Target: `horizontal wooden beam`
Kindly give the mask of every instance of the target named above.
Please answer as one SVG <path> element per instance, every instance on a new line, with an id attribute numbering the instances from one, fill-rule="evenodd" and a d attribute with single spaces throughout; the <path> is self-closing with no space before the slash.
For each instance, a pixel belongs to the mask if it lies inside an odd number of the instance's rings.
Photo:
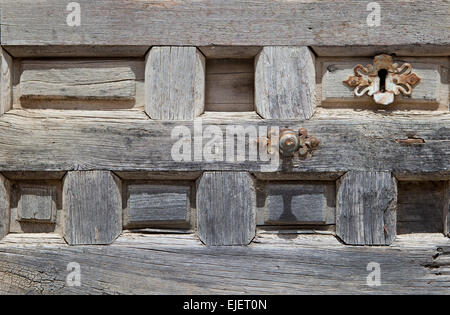
<path id="1" fill-rule="evenodd" d="M 121 235 L 111 246 L 70 246 L 63 244 L 59 238 L 51 234 L 10 234 L 0 242 L 0 293 L 5 294 L 173 294 L 376 294 L 427 294 L 436 293 L 447 294 L 450 283 L 449 267 L 450 241 L 441 235 L 431 234 L 421 234 L 417 236 L 399 237 L 389 248 L 344 246 L 332 236 L 322 235 L 307 235 L 284 237 L 268 234 L 259 234 L 251 247 L 236 246 L 226 247 L 203 246 L 194 235 L 134 234 Z M 70 262 L 79 263 L 80 286 L 68 286 L 66 279 L 73 269 L 67 268 Z M 380 286 L 369 286 L 367 280 L 374 271 L 367 265 L 371 262 L 380 265 Z"/>
<path id="2" fill-rule="evenodd" d="M 68 10 L 67 3 L 56 0 L 31 2 L 27 0 L 0 0 L 2 11 L 2 45 L 15 48 L 10 50 L 13 56 L 27 54 L 20 50 L 20 46 L 30 54 L 29 46 L 41 47 L 45 49 L 54 45 L 60 54 L 64 54 L 64 46 L 84 45 L 123 46 L 182 45 L 205 46 L 218 45 L 257 46 L 280 45 L 329 46 L 343 47 L 349 45 L 369 46 L 374 45 L 429 45 L 448 46 L 450 42 L 448 36 L 450 3 L 443 1 L 417 1 L 397 2 L 380 0 L 380 24 L 376 26 L 369 26 L 368 19 L 369 14 L 375 14 L 368 7 L 368 3 L 354 0 L 334 1 L 302 1 L 238 0 L 167 1 L 159 0 L 151 1 L 79 0 L 80 8 L 80 26 L 68 26 L 67 19 L 69 14 L 76 14 L 73 8 Z M 119 48 L 111 50 L 122 53 Z M 131 53 L 136 54 L 136 49 L 132 49 Z"/>
<path id="3" fill-rule="evenodd" d="M 355 116 L 351 119 L 339 119 L 333 116 L 305 121 L 251 120 L 206 120 L 161 122 L 149 119 L 144 113 L 135 111 L 88 112 L 62 111 L 12 110 L 0 117 L 0 171 L 58 171 L 81 170 L 144 171 L 191 171 L 224 170 L 259 172 L 314 173 L 341 173 L 350 170 L 370 170 L 391 171 L 403 174 L 416 174 L 434 175 L 442 179 L 449 175 L 450 147 L 449 114 L 442 114 L 426 119 L 393 118 L 388 115 L 372 119 Z M 247 145 L 245 150 L 236 148 L 233 156 L 228 156 L 226 150 L 227 139 L 238 130 L 257 131 L 262 128 L 257 136 L 267 135 L 267 126 L 306 128 L 310 134 L 321 140 L 320 146 L 305 158 L 282 159 L 265 162 L 255 157 L 249 157 Z M 205 147 L 211 139 L 211 134 L 207 135 L 205 128 L 210 125 L 218 127 L 219 137 L 222 141 L 222 156 L 202 155 L 209 151 Z M 201 131 L 200 122 L 204 131 L 202 144 L 193 139 L 194 127 Z M 422 138 L 424 143 L 407 143 L 395 141 L 409 137 Z M 190 147 L 191 153 L 185 155 L 186 160 L 180 160 L 181 156 L 173 156 L 174 152 L 188 152 Z M 186 138 L 181 137 L 178 131 L 183 132 Z M 179 147 L 187 143 L 186 150 Z"/>

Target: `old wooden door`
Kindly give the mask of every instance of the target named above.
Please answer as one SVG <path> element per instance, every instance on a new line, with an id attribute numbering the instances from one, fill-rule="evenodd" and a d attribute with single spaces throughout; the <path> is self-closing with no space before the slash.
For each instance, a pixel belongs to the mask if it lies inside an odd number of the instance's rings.
<path id="1" fill-rule="evenodd" d="M 0 190 L 0 293 L 331 293 L 336 292 L 449 293 L 449 203 L 450 155 L 448 2 L 439 1 L 398 3 L 389 2 L 339 1 L 143 1 L 81 0 L 74 2 L 54 0 L 39 2 L 1 0 Z M 375 266 L 381 273 L 381 281 L 370 282 L 367 277 Z"/>

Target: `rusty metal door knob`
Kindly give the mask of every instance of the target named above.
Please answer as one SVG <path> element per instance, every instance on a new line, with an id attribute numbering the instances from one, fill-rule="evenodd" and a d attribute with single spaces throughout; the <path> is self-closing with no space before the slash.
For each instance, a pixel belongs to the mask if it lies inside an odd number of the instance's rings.
<path id="1" fill-rule="evenodd" d="M 320 142 L 317 138 L 309 136 L 305 128 L 300 128 L 298 132 L 292 129 L 281 129 L 279 136 L 279 144 L 278 146 L 280 154 L 285 157 L 291 157 L 298 153 L 298 155 L 303 156 L 307 155 L 307 153 L 312 151 L 316 147 L 318 146 Z M 268 150 L 271 146 L 271 142 L 275 139 L 271 139 L 271 135 L 269 133 L 268 139 L 265 139 L 264 143 L 266 143 Z"/>
<path id="2" fill-rule="evenodd" d="M 410 64 L 404 62 L 400 67 L 397 63 L 393 63 L 392 57 L 388 55 L 383 54 L 375 57 L 372 65 L 364 66 L 360 64 L 356 65 L 353 69 L 354 75 L 350 75 L 348 79 L 343 82 L 354 89 L 355 96 L 361 96 L 366 93 L 373 98 L 376 103 L 386 105 L 391 104 L 394 100 L 394 96 L 399 94 L 410 95 L 415 85 L 419 83 L 421 79 L 418 75 L 412 72 L 412 68 Z"/>

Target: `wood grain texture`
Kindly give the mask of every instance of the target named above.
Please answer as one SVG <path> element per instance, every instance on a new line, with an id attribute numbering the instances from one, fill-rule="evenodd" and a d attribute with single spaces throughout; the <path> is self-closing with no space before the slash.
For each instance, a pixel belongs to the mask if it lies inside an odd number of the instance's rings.
<path id="1" fill-rule="evenodd" d="M 142 112 L 122 111 L 101 112 L 12 110 L 0 118 L 1 147 L 0 154 L 0 171 L 55 171 L 74 170 L 159 171 L 186 172 L 209 170 L 222 170 L 276 173 L 281 172 L 303 174 L 339 174 L 348 170 L 389 170 L 404 176 L 408 174 L 432 176 L 442 179 L 450 175 L 448 162 L 450 154 L 448 143 L 450 139 L 449 113 L 420 116 L 407 116 L 386 114 L 368 115 L 352 111 L 351 116 L 330 114 L 316 119 L 302 122 L 301 126 L 307 129 L 309 133 L 321 140 L 320 147 L 305 159 L 294 158 L 290 161 L 281 161 L 274 171 L 263 170 L 262 166 L 271 165 L 267 162 L 250 160 L 247 152 L 237 151 L 235 159 L 227 161 L 194 161 L 193 156 L 197 149 L 192 145 L 192 161 L 175 161 L 170 153 L 179 137 L 171 138 L 171 132 L 177 126 L 186 126 L 193 136 L 193 122 L 161 122 L 149 119 Z M 287 121 L 203 119 L 203 126 L 216 125 L 222 130 L 226 144 L 226 128 L 231 125 L 247 127 L 275 126 L 299 128 L 298 122 Z M 407 138 L 412 135 L 424 139 L 425 143 L 413 145 L 395 142 L 395 139 Z"/>
<path id="2" fill-rule="evenodd" d="M 410 63 L 414 72 L 421 78 L 421 82 L 414 87 L 411 96 L 400 95 L 396 97 L 394 103 L 389 107 L 393 109 L 396 104 L 414 104 L 421 103 L 421 109 L 436 109 L 441 103 L 441 107 L 448 109 L 448 95 L 443 95 L 442 90 L 447 89 L 446 82 L 446 73 L 441 72 L 447 67 L 444 60 L 442 65 L 439 64 L 439 59 L 433 63 L 427 63 L 426 61 L 431 59 L 409 58 L 397 58 L 393 61 L 400 65 L 406 62 Z M 372 98 L 366 95 L 362 97 L 356 97 L 353 92 L 353 88 L 348 87 L 343 81 L 353 74 L 353 67 L 358 64 L 366 65 L 374 63 L 372 59 L 356 59 L 335 60 L 329 60 L 325 59 L 319 62 L 322 74 L 321 87 L 322 101 L 324 105 L 336 104 L 341 106 L 346 103 L 354 103 L 361 104 L 366 103 L 375 104 Z M 380 108 L 384 105 L 379 105 Z"/>
<path id="3" fill-rule="evenodd" d="M 345 244 L 358 245 L 390 245 L 396 237 L 397 195 L 397 184 L 395 179 L 390 172 L 375 172 L 371 171 L 365 172 L 350 171 L 341 177 L 337 182 L 336 219 L 336 234 Z"/>
<path id="4" fill-rule="evenodd" d="M 202 114 L 204 110 L 205 94 L 205 57 L 194 47 L 153 47 L 147 55 L 145 72 L 146 82 L 146 101 L 145 108 L 146 112 L 152 119 L 165 120 L 190 120 Z"/>
<path id="5" fill-rule="evenodd" d="M 87 100 L 96 99 L 123 100 L 134 100 L 136 95 L 136 76 L 131 67 L 127 62 L 115 61 L 100 61 L 92 60 L 88 61 L 66 60 L 53 60 L 49 61 L 45 60 L 26 60 L 22 62 L 22 73 L 20 79 L 20 84 L 21 98 L 34 99 L 83 99 Z"/>
<path id="6" fill-rule="evenodd" d="M 161 224 L 173 224 L 180 223 L 188 226 L 191 204 L 190 200 L 191 196 L 192 184 L 176 181 L 171 182 L 131 182 L 126 184 L 126 209 L 124 209 L 123 222 L 125 228 L 138 227 L 154 227 Z"/>
<path id="7" fill-rule="evenodd" d="M 11 56 L 18 58 L 40 58 L 38 57 L 55 58 L 80 57 L 85 58 L 106 58 L 104 57 L 112 58 L 135 57 L 143 58 L 151 47 L 148 45 L 107 45 L 109 44 L 102 45 L 94 43 L 90 45 L 77 44 L 73 45 L 61 43 L 60 45 L 52 45 L 54 44 L 46 45 L 9 45 L 7 49 Z"/>
<path id="8" fill-rule="evenodd" d="M 258 224 L 270 225 L 283 224 L 292 224 L 296 225 L 303 224 L 335 224 L 335 206 L 336 190 L 334 182 L 302 181 L 269 181 L 267 182 L 258 184 L 258 217 L 263 220 L 258 220 Z"/>
<path id="9" fill-rule="evenodd" d="M 243 172 L 205 172 L 198 181 L 197 190 L 197 201 L 198 237 L 207 245 L 247 245 L 251 242 L 255 235 L 256 225 L 256 193 L 253 179 L 250 174 Z"/>
<path id="10" fill-rule="evenodd" d="M 328 46 L 369 45 L 449 45 L 448 31 L 449 23 L 448 17 L 449 3 L 445 1 L 434 0 L 425 2 L 419 1 L 395 2 L 384 0 L 379 1 L 382 12 L 382 24 L 376 28 L 367 26 L 367 2 L 353 0 L 333 1 L 293 1 L 251 0 L 230 0 L 172 1 L 160 0 L 150 1 L 80 0 L 82 15 L 81 25 L 82 31 L 78 32 L 65 24 L 65 18 L 70 12 L 66 10 L 67 3 L 56 0 L 32 3 L 28 0 L 2 0 L 2 45 L 40 46 L 51 45 L 187 45 L 197 46 L 220 45 L 255 45 L 259 46 L 280 45 Z M 96 14 L 99 12 L 108 12 L 108 14 Z"/>
<path id="11" fill-rule="evenodd" d="M 65 211 L 65 218 L 64 237 L 68 244 L 73 245 L 110 244 L 118 237 L 122 230 L 122 209 L 121 186 L 120 180 L 108 171 L 75 171 L 73 172 L 68 172 L 64 179 L 63 188 L 63 207 Z"/>
<path id="12" fill-rule="evenodd" d="M 446 190 L 446 197 L 444 205 L 444 210 L 443 214 L 444 220 L 444 234 L 450 237 L 450 181 L 447 181 Z"/>
<path id="13" fill-rule="evenodd" d="M 51 222 L 56 216 L 56 186 L 17 184 L 15 193 L 18 203 L 17 208 L 18 221 L 40 221 Z"/>
<path id="14" fill-rule="evenodd" d="M 315 84 L 316 84 L 315 74 L 314 55 L 307 47 L 276 47 L 264 47 L 255 59 L 255 107 L 258 114 L 265 119 L 310 119 L 314 112 L 316 104 Z"/>
<path id="15" fill-rule="evenodd" d="M 418 181 L 414 182 L 402 181 L 398 181 L 398 198 L 397 221 L 397 234 L 418 233 L 444 233 L 444 210 L 446 207 L 446 181 Z"/>
<path id="16" fill-rule="evenodd" d="M 215 111 L 224 112 L 231 111 L 236 112 L 254 111 L 254 66 L 253 59 L 209 59 L 206 63 L 206 86 L 205 111 Z"/>
<path id="17" fill-rule="evenodd" d="M 67 246 L 55 235 L 36 234 L 8 235 L 0 244 L 0 293 L 5 294 L 200 294 L 424 294 L 447 294 L 450 283 L 449 265 L 450 241 L 441 235 L 420 234 L 415 237 L 401 235 L 389 248 L 345 246 L 329 235 L 293 235 L 289 237 L 270 234 L 260 234 L 250 247 L 234 246 L 203 246 L 194 235 L 135 234 L 129 233 L 121 236 L 111 246 Z M 368 262 L 379 262 L 381 269 L 381 287 L 371 287 L 367 286 L 367 266 Z M 78 262 L 81 267 L 81 287 L 67 287 L 66 280 L 69 273 L 66 266 L 70 262 Z"/>
<path id="18" fill-rule="evenodd" d="M 198 47 L 200 51 L 204 54 L 206 58 L 211 59 L 222 59 L 226 58 L 241 59 L 252 59 L 261 51 L 262 47 L 256 46 L 217 46 L 211 45 L 213 46 L 208 46 Z"/>
<path id="19" fill-rule="evenodd" d="M 12 72 L 13 74 L 12 65 L 12 59 L 10 55 L 6 51 L 0 47 L 0 116 L 11 109 L 13 101 L 12 92 L 13 86 L 12 88 L 13 83 Z"/>
<path id="20" fill-rule="evenodd" d="M 46 177 L 34 178 L 29 174 L 23 178 L 19 178 L 16 180 L 11 180 L 11 192 L 10 233 L 62 233 L 64 223 L 64 219 L 62 206 L 61 181 L 53 179 L 44 179 Z"/>
<path id="21" fill-rule="evenodd" d="M 450 49 L 449 45 L 422 45 L 418 44 L 414 45 L 396 45 L 393 41 L 387 45 L 369 45 L 363 46 L 359 45 L 343 46 L 315 46 L 311 47 L 316 54 L 320 57 L 372 57 L 376 55 L 383 54 L 402 56 L 448 56 L 450 53 Z"/>
<path id="22" fill-rule="evenodd" d="M 9 231 L 10 211 L 10 192 L 11 192 L 9 180 L 0 174 L 0 240 L 5 236 L 6 236 Z"/>

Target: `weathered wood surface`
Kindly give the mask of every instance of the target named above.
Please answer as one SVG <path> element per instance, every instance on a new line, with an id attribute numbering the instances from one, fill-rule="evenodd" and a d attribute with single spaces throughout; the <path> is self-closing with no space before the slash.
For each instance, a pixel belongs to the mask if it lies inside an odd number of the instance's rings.
<path id="1" fill-rule="evenodd" d="M 206 87 L 205 110 L 208 111 L 254 111 L 254 64 L 253 59 L 210 59 L 206 61 Z"/>
<path id="2" fill-rule="evenodd" d="M 446 202 L 446 181 L 420 181 L 414 182 L 398 181 L 398 198 L 397 221 L 397 234 L 416 233 L 443 233 L 444 229 Z"/>
<path id="3" fill-rule="evenodd" d="M 397 182 L 390 172 L 375 172 L 369 171 L 365 172 L 351 171 L 341 177 L 337 182 L 336 213 L 336 234 L 345 244 L 358 245 L 390 245 L 396 236 L 397 204 Z"/>
<path id="4" fill-rule="evenodd" d="M 61 196 L 61 182 L 58 180 L 50 180 L 43 177 L 34 180 L 30 180 L 30 175 L 26 179 L 11 180 L 11 187 L 10 224 L 9 233 L 58 233 L 62 232 L 63 224 L 63 216 Z"/>
<path id="5" fill-rule="evenodd" d="M 12 110 L 0 118 L 0 171 L 30 171 L 95 170 L 93 169 L 120 171 L 185 171 L 220 170 L 268 172 L 260 168 L 271 164 L 263 161 L 250 161 L 243 155 L 248 153 L 239 151 L 233 161 L 207 161 L 203 159 L 195 161 L 193 155 L 197 149 L 192 146 L 192 161 L 174 161 L 171 155 L 172 147 L 179 138 L 172 139 L 170 135 L 174 127 L 182 125 L 189 128 L 193 135 L 193 122 L 162 122 L 149 120 L 144 113 L 128 111 L 103 112 Z M 390 114 L 367 115 L 363 112 L 352 112 L 351 116 L 334 116 L 330 113 L 326 116 L 320 116 L 316 119 L 302 122 L 259 120 L 203 120 L 203 128 L 210 123 L 219 126 L 224 133 L 224 143 L 226 143 L 226 126 L 233 125 L 246 127 L 257 126 L 305 127 L 313 135 L 321 140 L 321 144 L 311 155 L 304 159 L 295 158 L 291 161 L 281 161 L 276 171 L 292 173 L 340 174 L 348 170 L 389 170 L 395 173 L 434 176 L 442 180 L 449 176 L 450 168 L 449 164 L 450 148 L 448 144 L 450 139 L 449 114 L 417 116 L 413 121 L 409 116 L 397 116 Z M 414 145 L 394 142 L 397 139 L 404 139 L 412 135 L 424 139 L 425 143 Z M 236 159 L 243 156 L 243 162 Z"/>
<path id="6" fill-rule="evenodd" d="M 446 190 L 447 190 L 446 195 L 447 193 L 446 201 L 445 199 L 446 208 L 444 208 L 444 215 L 443 213 L 444 219 L 444 234 L 450 237 L 450 181 L 447 181 L 447 185 Z"/>
<path id="7" fill-rule="evenodd" d="M 254 180 L 251 175 L 245 172 L 206 172 L 198 179 L 197 190 L 197 202 L 198 236 L 206 245 L 246 245 L 250 243 L 255 236 L 256 226 L 256 193 Z"/>
<path id="8" fill-rule="evenodd" d="M 381 24 L 377 27 L 367 26 L 367 17 L 371 11 L 366 10 L 368 3 L 354 0 L 334 1 L 302 1 L 240 0 L 165 1 L 161 0 L 151 1 L 79 0 L 81 11 L 81 27 L 71 27 L 66 24 L 66 17 L 71 12 L 66 10 L 67 3 L 56 0 L 33 2 L 26 0 L 2 0 L 0 4 L 3 18 L 1 27 L 2 45 L 38 46 L 51 45 L 182 45 L 204 46 L 213 45 L 286 45 L 323 46 L 415 44 L 426 45 L 449 45 L 448 30 L 450 23 L 448 17 L 449 3 L 445 1 L 418 1 L 396 2 L 380 0 L 381 14 Z"/>
<path id="9" fill-rule="evenodd" d="M 335 224 L 335 206 L 336 190 L 334 182 L 303 181 L 270 181 L 258 184 L 258 224 L 266 224 L 270 225 L 283 224 Z"/>
<path id="10" fill-rule="evenodd" d="M 450 56 L 450 47 L 448 45 L 423 45 L 419 44 L 411 45 L 396 45 L 391 42 L 387 45 L 370 45 L 363 46 L 359 45 L 345 46 L 315 46 L 311 47 L 316 54 L 321 57 L 372 57 L 379 54 L 386 54 L 400 56 L 444 56 Z"/>
<path id="11" fill-rule="evenodd" d="M 165 120 L 190 120 L 200 115 L 204 111 L 205 95 L 205 57 L 194 47 L 153 47 L 148 54 L 146 58 L 146 64 L 145 75 L 146 79 L 145 104 L 145 109 L 147 113 L 152 119 Z"/>
<path id="12" fill-rule="evenodd" d="M 213 46 L 206 46 L 198 47 L 200 51 L 204 54 L 206 58 L 211 59 L 222 59 L 226 58 L 241 59 L 252 59 L 261 51 L 262 47 L 258 46 L 217 46 L 211 45 Z"/>
<path id="13" fill-rule="evenodd" d="M 24 60 L 21 65 L 22 69 L 20 80 L 20 88 L 21 98 L 32 99 L 84 99 L 88 100 L 97 99 L 122 100 L 134 100 L 136 96 L 136 75 L 130 62 L 109 60 L 28 60 Z"/>
<path id="14" fill-rule="evenodd" d="M 28 45 L 24 46 L 19 44 L 17 45 L 9 45 L 7 49 L 10 54 L 16 58 L 36 58 L 40 57 L 53 58 L 80 57 L 86 58 L 105 57 L 112 57 L 116 58 L 129 57 L 145 57 L 145 55 L 151 47 L 150 45 L 101 45 L 94 43 L 90 45 L 77 44 L 73 45 L 62 44 L 58 45 Z"/>
<path id="15" fill-rule="evenodd" d="M 292 47 L 271 46 L 263 48 L 256 58 L 255 63 L 255 107 L 258 114 L 267 119 L 309 119 L 314 113 L 316 105 L 316 81 L 314 60 L 314 56 L 308 47 Z"/>
<path id="16" fill-rule="evenodd" d="M 191 204 L 192 185 L 188 183 L 183 183 L 179 181 L 171 182 L 134 182 L 125 184 L 126 190 L 124 193 L 126 204 L 126 208 L 123 215 L 124 220 L 123 224 L 125 228 L 136 227 L 150 227 L 164 223 L 181 223 L 188 224 Z"/>
<path id="17" fill-rule="evenodd" d="M 9 180 L 0 174 L 0 241 L 9 231 L 9 227 L 10 207 L 10 184 Z"/>
<path id="18" fill-rule="evenodd" d="M 448 61 L 442 58 L 438 58 L 434 60 L 421 58 L 397 58 L 393 61 L 400 65 L 406 62 L 411 64 L 413 70 L 421 79 L 420 83 L 414 87 L 411 96 L 400 95 L 396 97 L 394 104 L 390 108 L 398 109 L 398 104 L 421 104 L 420 108 L 424 109 L 433 110 L 439 108 L 448 110 L 448 93 L 445 93 L 448 88 L 447 78 L 448 68 Z M 341 106 L 347 103 L 354 104 L 361 104 L 368 103 L 375 105 L 373 98 L 366 95 L 360 97 L 355 96 L 352 88 L 348 87 L 343 81 L 353 74 L 353 68 L 358 64 L 366 65 L 373 63 L 373 59 L 345 58 L 347 59 L 327 59 L 325 58 L 318 62 L 321 73 L 321 92 L 323 105 L 327 106 L 336 105 Z M 377 107 L 381 108 L 384 106 L 380 105 Z"/>
<path id="19" fill-rule="evenodd" d="M 12 59 L 10 55 L 4 50 L 0 46 L 0 116 L 12 108 L 12 86 L 13 82 L 12 75 L 13 72 L 12 67 Z"/>
<path id="20" fill-rule="evenodd" d="M 20 221 L 44 221 L 49 222 L 53 220 L 56 215 L 56 187 L 47 185 L 38 185 L 19 183 L 14 186 L 15 190 L 15 197 L 17 201 L 17 219 Z"/>
<path id="21" fill-rule="evenodd" d="M 449 294 L 450 278 L 449 267 L 450 241 L 441 235 L 419 234 L 415 237 L 407 236 L 398 237 L 391 247 L 355 247 L 342 245 L 332 236 L 313 236 L 309 235 L 291 236 L 262 234 L 257 237 L 256 242 L 248 247 L 235 246 L 217 247 L 204 247 L 194 235 L 125 234 L 109 246 L 70 246 L 63 244 L 61 239 L 55 236 L 42 234 L 31 234 L 14 235 L 10 234 L 0 244 L 0 293 L 5 294 L 211 294 L 435 294 Z M 65 281 L 70 272 L 66 269 L 69 262 L 80 263 L 81 286 L 68 286 Z M 369 262 L 380 263 L 381 286 L 368 286 L 366 280 L 370 272 L 366 269 Z"/>
<path id="22" fill-rule="evenodd" d="M 63 206 L 65 214 L 64 237 L 68 244 L 73 245 L 110 244 L 118 237 L 122 230 L 122 206 L 121 185 L 120 180 L 108 171 L 76 171 L 72 172 L 68 172 L 64 179 L 63 188 Z"/>

